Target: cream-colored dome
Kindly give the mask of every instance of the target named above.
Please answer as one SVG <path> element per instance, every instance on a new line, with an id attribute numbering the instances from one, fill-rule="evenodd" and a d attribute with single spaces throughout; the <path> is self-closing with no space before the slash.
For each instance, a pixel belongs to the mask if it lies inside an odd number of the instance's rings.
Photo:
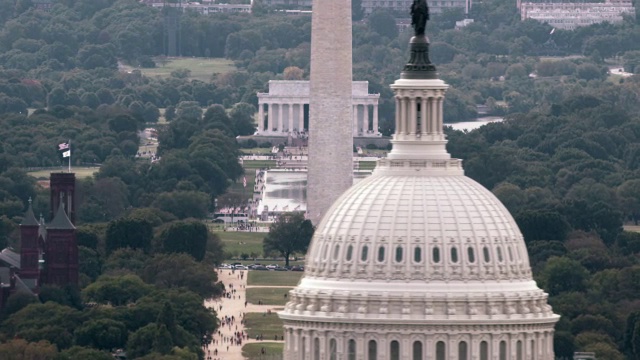
<path id="1" fill-rule="evenodd" d="M 471 179 L 462 175 L 434 175 L 395 176 L 386 170 L 386 174 L 375 174 L 353 187 L 342 196 L 329 211 L 315 233 L 307 258 L 305 278 L 351 282 L 355 281 L 398 282 L 405 286 L 407 282 L 432 283 L 462 283 L 465 287 L 471 282 L 486 282 L 531 283 L 531 273 L 523 237 L 509 212 L 492 193 Z"/>

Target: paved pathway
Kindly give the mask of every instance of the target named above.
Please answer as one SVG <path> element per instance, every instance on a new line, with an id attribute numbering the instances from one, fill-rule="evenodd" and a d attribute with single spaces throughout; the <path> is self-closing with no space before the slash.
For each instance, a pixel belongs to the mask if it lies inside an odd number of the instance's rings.
<path id="1" fill-rule="evenodd" d="M 223 319 L 226 316 L 235 317 L 235 323 L 228 325 L 219 327 L 220 334 L 216 333 L 213 338 L 213 342 L 209 345 L 205 355 L 205 360 L 246 360 L 242 355 L 242 345 L 233 345 L 229 342 L 222 339 L 233 337 L 235 332 L 245 332 L 245 327 L 241 322 L 242 314 L 255 312 L 260 313 L 270 311 L 277 311 L 283 308 L 281 306 L 248 304 L 245 307 L 248 271 L 243 271 L 244 277 L 239 278 L 241 272 L 237 270 L 234 272 L 228 269 L 220 269 L 218 272 L 218 279 L 223 282 L 227 291 L 234 289 L 237 291 L 229 298 L 221 298 L 211 301 L 206 301 L 205 306 L 216 309 L 219 319 Z M 244 339 L 242 344 L 257 342 L 255 339 Z M 274 342 L 273 340 L 263 340 L 265 341 Z M 214 350 L 218 351 L 216 357 Z M 268 286 L 257 286 L 260 287 L 270 287 Z"/>

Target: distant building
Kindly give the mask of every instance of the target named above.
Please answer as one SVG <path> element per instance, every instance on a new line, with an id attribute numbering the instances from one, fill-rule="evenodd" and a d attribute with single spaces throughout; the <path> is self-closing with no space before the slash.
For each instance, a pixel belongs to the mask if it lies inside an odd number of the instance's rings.
<path id="1" fill-rule="evenodd" d="M 6 248 L 0 252 L 0 307 L 4 306 L 9 295 L 19 290 L 29 291 L 35 295 L 43 285 L 56 285 L 62 287 L 70 285 L 77 286 L 79 273 L 78 264 L 78 248 L 76 236 L 76 229 L 73 223 L 75 219 L 75 173 L 52 173 L 50 182 L 51 200 L 51 222 L 45 223 L 44 217 L 36 218 L 30 203 L 20 226 L 20 249 L 19 253 L 10 248 Z"/>
<path id="2" fill-rule="evenodd" d="M 312 4 L 312 0 L 261 0 L 261 4 L 268 6 L 282 6 L 302 8 L 311 8 Z"/>
<path id="3" fill-rule="evenodd" d="M 406 13 L 413 3 L 413 0 L 362 0 L 362 6 L 364 9 L 366 14 L 369 14 L 376 9 L 384 9 Z M 445 9 L 462 8 L 467 14 L 472 5 L 472 0 L 449 0 L 445 1 L 439 0 L 431 0 L 427 2 L 431 13 L 440 13 Z"/>
<path id="4" fill-rule="evenodd" d="M 547 23 L 555 28 L 566 30 L 572 30 L 578 27 L 591 25 L 604 22 L 617 23 L 623 21 L 623 15 L 635 16 L 635 9 L 631 0 L 607 0 L 602 3 L 546 3 L 518 2 L 522 20 L 533 19 L 545 23 Z"/>
<path id="5" fill-rule="evenodd" d="M 214 4 L 209 2 L 197 3 L 184 2 L 182 3 L 165 3 L 156 1 L 142 1 L 146 4 L 155 8 L 161 8 L 167 6 L 177 8 L 195 11 L 205 15 L 217 13 L 251 13 L 251 5 L 245 4 Z"/>

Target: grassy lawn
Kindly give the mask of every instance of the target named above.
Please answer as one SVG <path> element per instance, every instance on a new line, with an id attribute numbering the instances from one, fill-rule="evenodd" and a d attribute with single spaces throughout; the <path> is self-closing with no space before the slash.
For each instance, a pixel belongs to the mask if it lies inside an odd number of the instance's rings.
<path id="1" fill-rule="evenodd" d="M 272 154 L 271 150 L 273 150 L 270 148 L 253 148 L 249 149 L 240 149 L 242 153 L 247 154 L 261 154 L 268 155 Z"/>
<path id="2" fill-rule="evenodd" d="M 288 293 L 292 288 L 272 288 L 267 287 L 263 288 L 250 288 L 246 289 L 248 302 L 257 305 L 260 300 L 262 305 L 271 305 L 284 306 L 289 299 L 283 296 Z"/>
<path id="3" fill-rule="evenodd" d="M 264 168 L 272 168 L 276 166 L 276 161 L 274 160 L 244 160 L 243 163 L 243 168 L 246 170 L 252 169 L 252 170 Z M 249 171 L 246 171 L 247 174 L 249 174 Z M 253 176 L 253 172 L 251 172 L 252 174 Z"/>
<path id="4" fill-rule="evenodd" d="M 250 255 L 253 253 L 260 257 L 263 252 L 263 247 L 262 242 L 267 233 L 247 232 L 214 231 L 214 233 L 220 237 L 225 247 L 224 251 L 236 257 L 244 253 Z"/>
<path id="5" fill-rule="evenodd" d="M 249 271 L 247 282 L 247 285 L 260 286 L 296 286 L 303 274 L 303 272 L 289 271 Z"/>
<path id="6" fill-rule="evenodd" d="M 99 171 L 99 167 L 72 167 L 72 172 L 76 174 L 76 178 L 81 179 L 87 178 L 92 176 Z M 38 179 L 49 179 L 51 172 L 60 172 L 62 171 L 67 172 L 67 167 L 58 169 L 52 169 L 33 171 L 28 172 L 28 176 L 29 175 Z"/>
<path id="7" fill-rule="evenodd" d="M 249 360 L 266 360 L 271 359 L 272 356 L 275 359 L 281 359 L 283 351 L 284 343 L 262 342 L 247 344 L 242 347 L 242 356 Z M 265 351 L 265 355 L 262 354 L 262 349 L 266 350 Z"/>
<path id="8" fill-rule="evenodd" d="M 359 170 L 374 170 L 376 166 L 376 162 L 372 161 L 360 161 L 359 164 Z"/>
<path id="9" fill-rule="evenodd" d="M 636 225 L 624 225 L 623 227 L 625 231 L 636 232 L 640 232 L 640 226 Z"/>
<path id="10" fill-rule="evenodd" d="M 226 59 L 218 58 L 169 58 L 167 63 L 163 66 L 160 61 L 156 61 L 157 67 L 149 69 L 140 69 L 143 74 L 150 77 L 160 76 L 161 77 L 169 77 L 172 71 L 180 69 L 186 69 L 191 71 L 190 75 L 190 79 L 208 82 L 213 74 L 224 73 L 237 70 L 232 61 Z"/>
<path id="11" fill-rule="evenodd" d="M 272 340 L 276 334 L 280 339 L 283 335 L 283 324 L 276 313 L 274 312 L 269 314 L 265 313 L 247 313 L 244 318 L 247 331 L 250 338 L 255 339 L 255 336 L 262 335 L 265 340 Z"/>

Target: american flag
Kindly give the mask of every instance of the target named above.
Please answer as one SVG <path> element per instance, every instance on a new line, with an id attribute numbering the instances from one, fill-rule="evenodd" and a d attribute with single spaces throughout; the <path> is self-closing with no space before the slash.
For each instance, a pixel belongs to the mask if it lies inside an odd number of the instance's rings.
<path id="1" fill-rule="evenodd" d="M 59 146 L 59 150 L 65 150 L 69 149 L 69 144 L 67 143 L 62 143 L 57 146 Z"/>
<path id="2" fill-rule="evenodd" d="M 244 177 L 243 178 L 243 185 L 246 189 L 247 183 L 246 176 Z"/>

